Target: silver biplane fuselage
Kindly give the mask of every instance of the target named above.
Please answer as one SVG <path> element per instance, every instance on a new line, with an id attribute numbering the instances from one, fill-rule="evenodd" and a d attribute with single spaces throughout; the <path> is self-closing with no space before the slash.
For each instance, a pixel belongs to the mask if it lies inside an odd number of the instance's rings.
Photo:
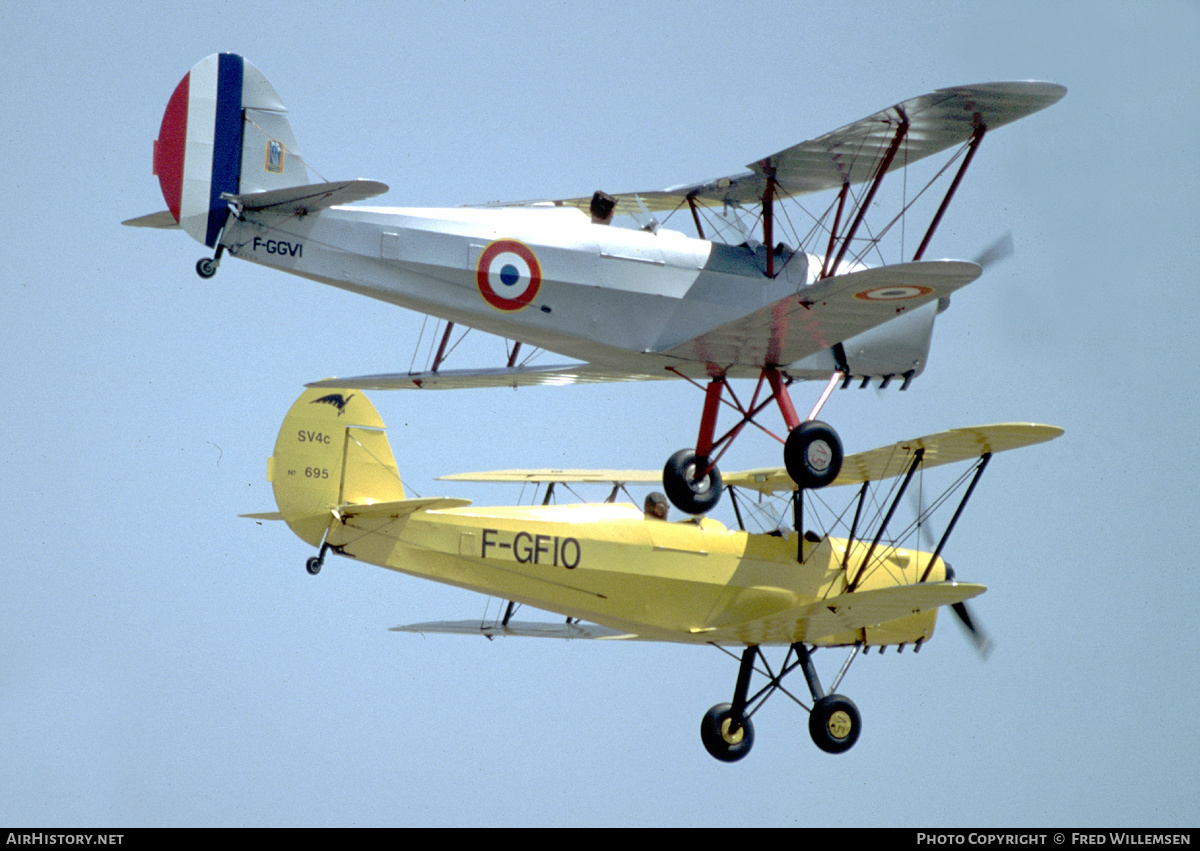
<path id="1" fill-rule="evenodd" d="M 656 354 L 800 291 L 817 280 L 820 262 L 802 252 L 776 253 L 776 278 L 766 278 L 766 248 L 712 242 L 662 228 L 654 232 L 593 224 L 587 214 L 573 207 L 477 208 L 379 208 L 334 207 L 281 223 L 272 215 L 259 222 L 251 211 L 229 221 L 222 240 L 234 256 L 447 320 L 623 372 L 666 378 L 668 366 L 699 379 L 707 376 L 704 364 Z M 481 297 L 477 270 L 481 253 L 499 238 L 521 241 L 535 253 L 541 268 L 541 282 L 531 303 L 518 309 L 499 309 Z M 879 373 L 861 360 L 863 354 L 890 364 L 889 372 L 919 374 L 925 363 L 936 305 L 931 304 L 845 343 L 848 352 L 860 353 L 855 372 Z M 827 349 L 786 367 L 797 378 L 827 378 L 837 365 Z M 727 377 L 757 378 L 760 367 L 733 364 Z"/>

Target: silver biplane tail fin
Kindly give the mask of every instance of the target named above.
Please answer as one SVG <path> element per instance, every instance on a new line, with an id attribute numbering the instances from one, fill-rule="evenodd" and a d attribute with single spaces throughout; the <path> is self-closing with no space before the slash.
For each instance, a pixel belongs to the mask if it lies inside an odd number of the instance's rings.
<path id="1" fill-rule="evenodd" d="M 203 58 L 181 80 L 169 100 L 154 147 L 153 168 L 171 215 L 188 234 L 206 246 L 215 247 L 229 211 L 225 195 L 241 195 L 300 186 L 309 183 L 306 167 L 297 152 L 295 139 L 283 103 L 275 89 L 256 67 L 236 54 L 220 53 Z"/>
<path id="2" fill-rule="evenodd" d="M 324 388 L 306 390 L 292 406 L 282 424 L 268 468 L 268 479 L 272 482 L 280 520 L 284 519 L 295 534 L 315 547 L 321 544 L 330 523 L 332 511 L 351 505 L 361 506 L 405 500 L 405 493 L 384 428 L 384 423 L 373 405 L 362 392 Z"/>

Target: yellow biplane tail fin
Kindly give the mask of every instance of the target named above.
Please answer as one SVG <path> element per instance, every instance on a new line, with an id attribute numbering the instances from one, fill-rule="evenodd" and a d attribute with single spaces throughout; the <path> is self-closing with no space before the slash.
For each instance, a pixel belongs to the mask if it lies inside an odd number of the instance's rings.
<path id="1" fill-rule="evenodd" d="M 295 401 L 284 420 L 268 465 L 268 479 L 272 482 L 279 515 L 302 540 L 319 547 L 329 526 L 332 510 L 344 505 L 364 505 L 405 500 L 405 493 L 384 428 L 384 424 L 372 403 L 359 391 L 322 387 L 307 390 Z"/>

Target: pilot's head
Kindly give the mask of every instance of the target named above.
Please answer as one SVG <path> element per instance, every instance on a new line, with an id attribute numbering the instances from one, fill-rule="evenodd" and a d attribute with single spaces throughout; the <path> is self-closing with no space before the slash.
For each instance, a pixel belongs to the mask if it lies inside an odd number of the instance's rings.
<path id="1" fill-rule="evenodd" d="M 665 495 L 660 492 L 652 492 L 646 497 L 644 505 L 644 511 L 647 518 L 653 518 L 666 521 L 669 509 L 669 504 Z"/>
<path id="2" fill-rule="evenodd" d="M 590 203 L 590 211 L 593 223 L 606 225 L 611 223 L 615 213 L 616 199 L 602 191 L 595 191 Z"/>

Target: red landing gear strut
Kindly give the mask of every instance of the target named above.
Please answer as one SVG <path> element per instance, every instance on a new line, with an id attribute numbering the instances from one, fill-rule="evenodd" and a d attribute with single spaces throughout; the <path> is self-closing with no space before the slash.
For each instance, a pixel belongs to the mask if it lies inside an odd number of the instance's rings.
<path id="1" fill-rule="evenodd" d="M 844 377 L 841 372 L 835 372 L 817 404 L 806 420 L 801 421 L 790 398 L 787 380 L 774 366 L 762 369 L 753 397 L 748 406 L 743 405 L 723 375 L 712 378 L 705 389 L 705 401 L 695 450 L 683 449 L 671 456 L 664 467 L 663 482 L 667 496 L 678 509 L 690 514 L 703 514 L 718 505 L 723 488 L 717 461 L 748 422 L 784 443 L 784 463 L 791 478 L 800 489 L 825 487 L 840 473 L 843 456 L 841 441 L 833 427 L 815 419 L 834 388 Z M 753 419 L 773 401 L 777 403 L 788 431 L 786 441 L 764 428 Z M 740 420 L 720 438 L 715 437 L 716 420 L 722 400 L 740 413 Z M 771 393 L 760 401 L 765 384 Z M 727 390 L 729 399 L 722 399 Z"/>

